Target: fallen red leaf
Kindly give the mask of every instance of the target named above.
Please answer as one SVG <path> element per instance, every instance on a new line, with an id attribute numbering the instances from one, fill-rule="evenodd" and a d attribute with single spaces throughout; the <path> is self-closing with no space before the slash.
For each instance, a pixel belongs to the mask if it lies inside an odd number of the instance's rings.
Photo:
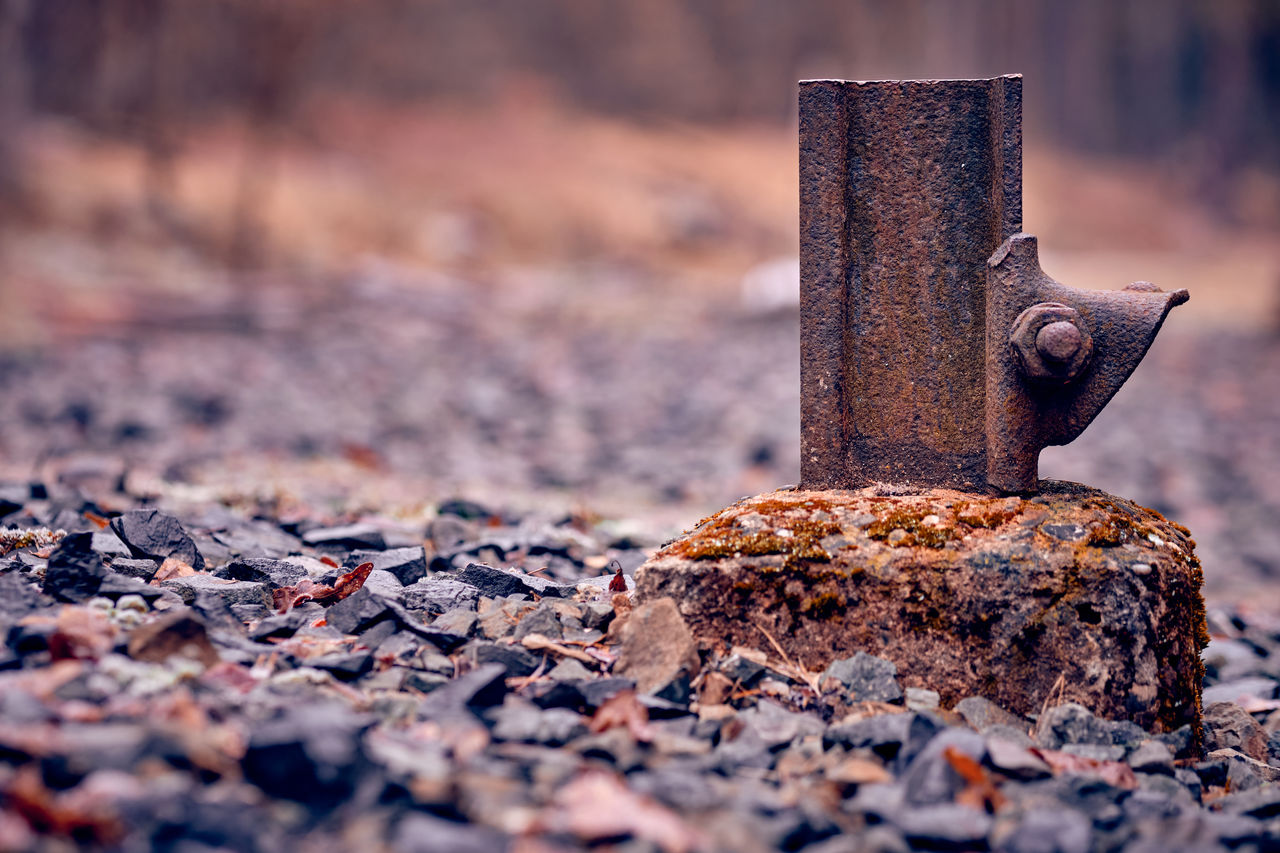
<path id="1" fill-rule="evenodd" d="M 319 561 L 324 564 L 336 568 L 341 566 L 334 558 L 326 555 L 319 558 Z"/>
<path id="2" fill-rule="evenodd" d="M 329 596 L 337 600 L 344 599 L 361 588 L 369 576 L 373 568 L 373 562 L 364 562 L 348 573 L 340 577 L 334 586 L 333 591 Z"/>
<path id="3" fill-rule="evenodd" d="M 288 613 L 293 607 L 306 601 L 342 600 L 360 589 L 368 578 L 373 568 L 373 562 L 364 562 L 350 572 L 341 576 L 333 586 L 317 584 L 309 579 L 304 579 L 296 586 L 279 587 L 273 591 L 273 605 L 279 614 Z"/>
<path id="4" fill-rule="evenodd" d="M 1138 788 L 1138 781 L 1131 767 L 1123 762 L 1117 761 L 1101 761 L 1084 757 L 1061 751 L 1032 748 L 1030 751 L 1047 763 L 1055 774 L 1084 774 L 1098 776 L 1104 781 L 1117 787 L 1131 790 Z"/>
<path id="5" fill-rule="evenodd" d="M 317 584 L 309 579 L 302 579 L 297 586 L 286 586 L 275 589 L 272 593 L 273 606 L 279 614 L 287 614 L 294 606 L 313 599 L 317 593 L 331 593 L 333 588 L 326 585 Z"/>
<path id="6" fill-rule="evenodd" d="M 627 584 L 623 574 L 623 569 L 619 562 L 615 575 L 609 583 L 608 588 L 611 593 L 625 593 L 627 590 Z"/>

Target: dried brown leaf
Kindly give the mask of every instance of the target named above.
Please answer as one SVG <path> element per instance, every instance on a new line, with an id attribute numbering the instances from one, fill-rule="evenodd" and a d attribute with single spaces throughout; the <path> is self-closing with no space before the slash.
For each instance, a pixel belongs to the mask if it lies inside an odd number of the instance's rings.
<path id="1" fill-rule="evenodd" d="M 103 517 L 89 511 L 85 511 L 83 514 L 85 518 L 99 529 L 106 529 L 110 523 L 109 519 Z"/>
<path id="2" fill-rule="evenodd" d="M 57 627 L 49 639 L 49 650 L 53 660 L 98 660 L 112 650 L 118 631 L 103 612 L 86 607 L 68 605 L 63 607 L 57 617 Z"/>
<path id="3" fill-rule="evenodd" d="M 966 786 L 956 796 L 956 803 L 994 813 L 1006 803 L 1006 798 L 1001 794 L 987 770 L 975 759 L 954 747 L 946 747 L 943 752 L 943 756 L 948 763 L 965 782 Z"/>
<path id="4" fill-rule="evenodd" d="M 151 585 L 158 585 L 162 582 L 170 579 L 191 576 L 199 574 L 194 568 L 185 562 L 175 557 L 169 557 L 164 560 L 161 566 L 151 580 Z"/>
<path id="5" fill-rule="evenodd" d="M 531 651 L 549 651 L 559 656 L 572 658 L 586 664 L 594 666 L 600 663 L 596 658 L 584 651 L 577 650 L 553 641 L 542 634 L 531 633 L 522 638 L 521 643 L 525 648 Z"/>
<path id="6" fill-rule="evenodd" d="M 118 840 L 122 834 L 121 822 L 108 803 L 99 798 L 74 789 L 68 792 L 56 793 L 46 787 L 36 766 L 28 765 L 18 770 L 0 792 L 0 801 L 26 820 L 32 829 L 38 833 L 76 840 L 79 844 L 89 842 L 104 846 Z"/>
<path id="7" fill-rule="evenodd" d="M 653 737 L 653 732 L 649 725 L 648 709 L 639 701 L 634 690 L 623 690 L 607 700 L 599 707 L 589 723 L 589 730 L 594 733 L 600 733 L 616 727 L 625 727 L 637 742 L 650 742 Z"/>
<path id="8" fill-rule="evenodd" d="M 552 806 L 539 818 L 538 827 L 553 833 L 568 833 L 588 843 L 629 836 L 652 843 L 666 853 L 689 853 L 707 848 L 706 840 L 673 811 L 651 799 L 632 792 L 613 774 L 595 770 L 586 772 L 557 791 Z"/>
<path id="9" fill-rule="evenodd" d="M 886 783 L 894 781 L 892 775 L 883 765 L 876 761 L 855 756 L 848 756 L 826 772 L 827 780 L 843 785 L 852 785 Z"/>

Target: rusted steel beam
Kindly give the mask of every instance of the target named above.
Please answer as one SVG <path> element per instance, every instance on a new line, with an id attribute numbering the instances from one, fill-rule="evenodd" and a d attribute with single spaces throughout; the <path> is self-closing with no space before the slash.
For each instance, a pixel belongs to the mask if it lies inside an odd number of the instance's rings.
<path id="1" fill-rule="evenodd" d="M 857 82 L 826 80 L 800 83 L 800 159 L 802 482 L 807 489 L 857 488 L 877 481 L 1012 492 L 1036 491 L 1038 453 L 1049 444 L 1067 443 L 1080 433 L 1138 365 L 1170 309 L 1188 298 L 1185 290 L 1167 294 L 1144 282 L 1109 293 L 1074 290 L 1048 278 L 1039 268 L 1035 238 L 1021 233 L 1021 77 L 1014 75 L 982 80 Z"/>
<path id="2" fill-rule="evenodd" d="M 986 80 L 853 82 L 825 80 L 800 83 L 800 158 L 802 481 L 809 488 L 852 488 L 883 480 L 979 489 L 986 482 L 985 401 L 986 261 L 1004 239 L 1021 229 L 1021 76 L 1006 76 Z"/>

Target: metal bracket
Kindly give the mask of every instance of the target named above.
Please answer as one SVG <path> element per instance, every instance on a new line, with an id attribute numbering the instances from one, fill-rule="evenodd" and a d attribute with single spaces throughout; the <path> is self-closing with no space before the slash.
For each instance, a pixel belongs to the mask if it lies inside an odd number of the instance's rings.
<path id="1" fill-rule="evenodd" d="M 1170 309 L 1188 300 L 1187 290 L 1164 292 L 1143 281 L 1119 291 L 1086 291 L 1068 287 L 1047 276 L 1040 267 L 1036 237 L 1021 233 L 1010 236 L 988 261 L 986 297 L 986 423 L 988 486 L 1010 493 L 1035 492 L 1038 484 L 1037 458 L 1043 447 L 1067 443 L 1077 437 L 1114 395 L 1146 354 Z"/>

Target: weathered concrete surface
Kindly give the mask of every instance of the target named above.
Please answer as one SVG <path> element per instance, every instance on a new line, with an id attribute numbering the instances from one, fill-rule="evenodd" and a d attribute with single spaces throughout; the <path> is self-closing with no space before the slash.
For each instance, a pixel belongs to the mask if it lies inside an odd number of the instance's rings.
<path id="1" fill-rule="evenodd" d="M 858 491 L 780 491 L 746 499 L 699 523 L 691 532 L 665 546 L 637 572 L 637 597 L 642 601 L 673 597 L 701 646 L 770 648 L 766 630 L 794 661 L 815 672 L 860 650 L 894 661 L 903 685 L 938 689 L 944 708 L 969 695 L 983 696 L 1022 714 L 1038 712 L 1046 700 L 1079 702 L 1107 719 L 1130 719 L 1148 729 L 1171 730 L 1191 723 L 1199 740 L 1200 650 L 1207 641 L 1199 564 L 1189 532 L 1153 511 L 1085 486 L 1044 480 L 1038 498 L 987 498 L 943 489 L 891 496 L 874 487 Z"/>

